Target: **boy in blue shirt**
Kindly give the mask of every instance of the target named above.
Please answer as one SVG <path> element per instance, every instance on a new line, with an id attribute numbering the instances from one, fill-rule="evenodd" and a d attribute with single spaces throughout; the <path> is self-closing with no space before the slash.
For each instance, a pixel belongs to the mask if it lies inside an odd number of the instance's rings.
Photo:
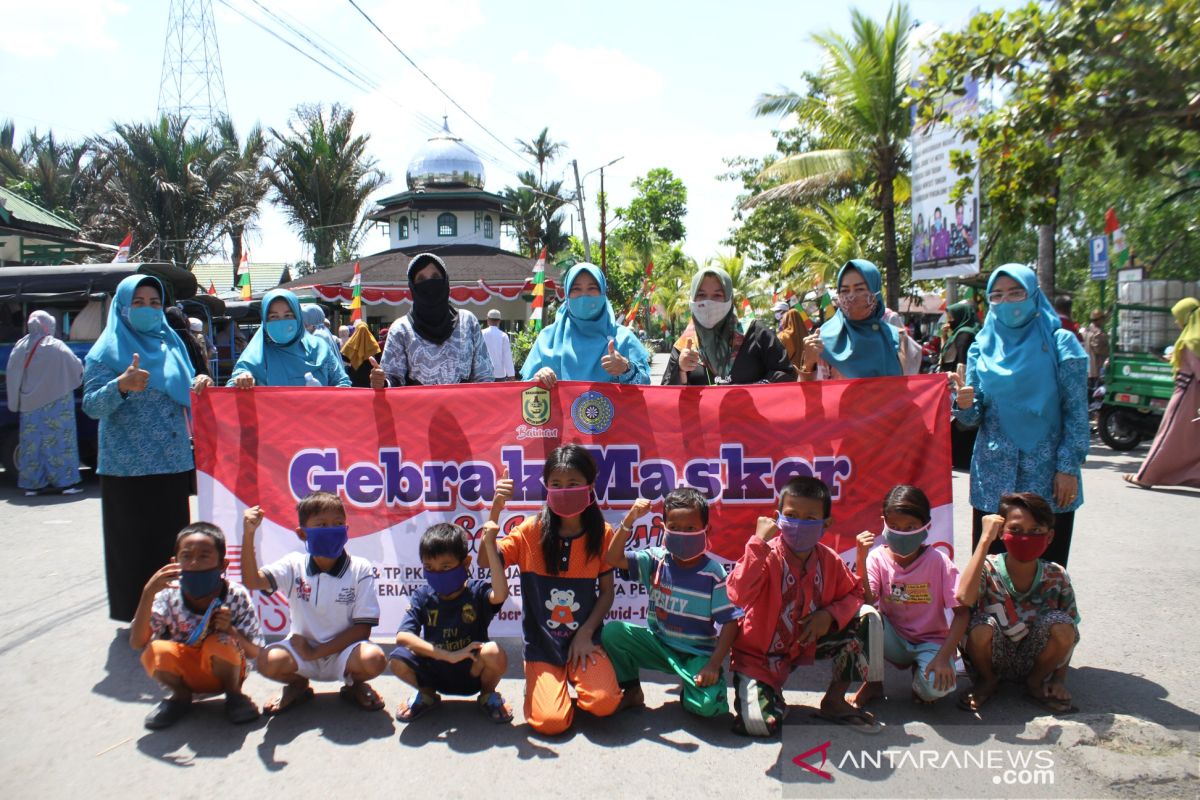
<path id="1" fill-rule="evenodd" d="M 503 569 L 492 569 L 490 583 L 481 579 L 468 580 L 468 533 L 459 525 L 439 522 L 424 532 L 418 548 L 428 585 L 412 593 L 409 609 L 396 636 L 397 647 L 390 653 L 390 670 L 417 691 L 415 695 L 399 707 L 395 718 L 407 724 L 440 704 L 439 692 L 450 695 L 467 696 L 478 694 L 479 709 L 495 723 L 511 722 L 513 714 L 496 688 L 507 668 L 506 653 L 488 638 L 488 626 L 508 595 L 507 580 Z M 490 564 L 501 564 L 496 551 L 496 525 L 484 526 L 480 545 L 488 555 Z"/>
<path id="2" fill-rule="evenodd" d="M 638 675 L 641 667 L 676 674 L 682 679 L 681 701 L 684 709 L 699 716 L 712 717 L 727 712 L 727 691 L 721 666 L 737 634 L 742 611 L 730 603 L 725 589 L 726 570 L 706 553 L 709 508 L 703 494 L 692 488 L 677 488 L 664 499 L 665 547 L 625 551 L 635 521 L 650 510 L 649 500 L 639 499 L 626 515 L 605 556 L 608 564 L 628 572 L 631 578 L 643 584 L 649 593 L 646 628 L 618 621 L 606 624 L 602 630 L 603 647 L 612 661 L 623 694 L 619 709 L 640 706 L 645 702 Z M 721 626 L 717 636 L 714 623 Z"/>

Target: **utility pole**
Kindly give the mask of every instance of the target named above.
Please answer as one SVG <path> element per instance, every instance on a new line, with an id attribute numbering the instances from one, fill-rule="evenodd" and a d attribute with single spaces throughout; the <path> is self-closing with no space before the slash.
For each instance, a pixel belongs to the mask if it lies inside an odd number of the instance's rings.
<path id="1" fill-rule="evenodd" d="M 573 159 L 572 163 L 577 190 L 576 197 L 580 220 L 580 224 L 585 253 L 585 260 L 591 263 L 590 247 L 590 243 L 587 235 L 584 208 L 584 197 L 578 169 L 577 161 Z"/>
<path id="2" fill-rule="evenodd" d="M 604 169 L 602 166 L 599 171 L 600 173 L 600 192 L 599 196 L 600 214 L 600 234 L 601 264 L 602 273 L 607 280 L 608 274 L 606 260 L 606 200 L 604 186 Z"/>

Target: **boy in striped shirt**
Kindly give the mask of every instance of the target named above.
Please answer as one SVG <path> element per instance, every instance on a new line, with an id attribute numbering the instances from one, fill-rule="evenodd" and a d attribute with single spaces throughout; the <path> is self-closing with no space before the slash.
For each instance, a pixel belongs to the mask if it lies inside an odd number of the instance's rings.
<path id="1" fill-rule="evenodd" d="M 664 498 L 664 546 L 637 550 L 625 550 L 634 522 L 650 510 L 650 501 L 640 498 L 626 516 L 605 555 L 608 564 L 628 572 L 630 578 L 644 585 L 648 593 L 647 628 L 619 621 L 606 624 L 602 630 L 603 647 L 611 659 L 623 694 L 618 710 L 644 705 L 638 671 L 643 668 L 677 674 L 682 680 L 681 700 L 685 711 L 709 718 L 727 712 L 727 694 L 722 665 L 736 637 L 742 612 L 728 600 L 725 569 L 706 554 L 708 509 L 705 497 L 693 488 L 678 488 Z M 719 636 L 714 625 L 720 624 Z"/>

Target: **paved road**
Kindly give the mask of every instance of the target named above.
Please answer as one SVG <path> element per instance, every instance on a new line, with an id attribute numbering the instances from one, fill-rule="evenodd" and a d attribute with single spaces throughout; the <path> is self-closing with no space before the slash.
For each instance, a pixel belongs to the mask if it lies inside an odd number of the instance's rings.
<path id="1" fill-rule="evenodd" d="M 6 798 L 287 796 L 572 797 L 605 796 L 842 797 L 1048 796 L 1052 797 L 1195 796 L 1200 689 L 1196 676 L 1200 491 L 1144 491 L 1125 487 L 1118 476 L 1138 459 L 1095 448 L 1085 471 L 1086 504 L 1079 515 L 1071 567 L 1083 618 L 1082 635 L 1069 680 L 1082 714 L 1060 724 L 1043 717 L 1011 687 L 976 720 L 946 702 L 932 708 L 917 708 L 908 701 L 907 674 L 890 668 L 885 685 L 892 698 L 877 710 L 888 727 L 878 739 L 814 725 L 808 714 L 828 676 L 827 665 L 804 669 L 794 675 L 786 695 L 794 707 L 782 741 L 751 741 L 729 733 L 729 719 L 690 720 L 679 708 L 676 690 L 663 675 L 647 679 L 648 709 L 604 721 L 581 716 L 574 733 L 548 740 L 532 736 L 525 725 L 492 726 L 468 703 L 454 703 L 406 728 L 384 713 L 365 714 L 341 703 L 331 691 L 293 714 L 235 729 L 224 721 L 219 703 L 206 702 L 178 727 L 152 735 L 140 723 L 159 695 L 126 642 L 126 630 L 105 618 L 97 486 L 74 498 L 26 498 L 0 479 L 0 546 L 10 555 L 0 596 L 0 665 L 8 696 L 0 707 L 0 757 Z M 999 759 L 1047 748 L 1050 772 L 1028 771 L 1027 778 L 1053 785 L 1011 786 L 1023 773 L 958 768 L 968 752 Z M 955 474 L 958 561 L 965 564 L 969 539 L 966 475 Z M 830 781 L 793 765 L 791 758 L 829 741 Z M 513 667 L 500 688 L 519 708 L 522 695 L 518 641 L 505 641 Z M 393 678 L 376 682 L 392 710 L 405 693 Z M 261 703 L 275 688 L 254 674 L 246 687 Z M 882 765 L 858 764 L 865 751 Z M 925 760 L 894 763 L 905 752 Z"/>

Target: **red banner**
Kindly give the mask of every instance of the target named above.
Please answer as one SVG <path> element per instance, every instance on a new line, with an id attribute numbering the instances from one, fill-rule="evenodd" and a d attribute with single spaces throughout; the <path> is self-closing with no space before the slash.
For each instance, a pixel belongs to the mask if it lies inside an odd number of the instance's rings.
<path id="1" fill-rule="evenodd" d="M 821 477 L 833 490 L 833 523 L 825 541 L 848 558 L 862 529 L 880 530 L 881 499 L 894 484 L 911 482 L 925 490 L 935 511 L 931 540 L 949 549 L 952 513 L 948 402 L 944 375 L 922 375 L 868 380 L 715 387 L 651 387 L 563 382 L 550 392 L 523 382 L 382 390 L 286 388 L 209 389 L 195 400 L 195 433 L 201 516 L 223 527 L 238 556 L 241 510 L 258 503 L 267 515 L 260 557 L 267 561 L 301 545 L 293 533 L 297 499 L 318 488 L 340 494 L 347 508 L 352 551 L 377 563 L 385 630 L 393 631 L 413 585 L 421 583 L 417 541 L 433 522 L 456 521 L 474 534 L 486 515 L 500 471 L 507 466 L 517 485 L 501 523 L 505 531 L 543 506 L 542 462 L 562 442 L 588 445 L 599 466 L 595 496 L 614 526 L 639 495 L 657 501 L 680 484 L 698 488 L 710 498 L 710 551 L 729 560 L 738 558 L 758 516 L 774 514 L 776 488 L 797 474 Z M 636 525 L 636 547 L 658 543 L 661 503 Z M 389 596 L 400 604 L 389 611 Z"/>

